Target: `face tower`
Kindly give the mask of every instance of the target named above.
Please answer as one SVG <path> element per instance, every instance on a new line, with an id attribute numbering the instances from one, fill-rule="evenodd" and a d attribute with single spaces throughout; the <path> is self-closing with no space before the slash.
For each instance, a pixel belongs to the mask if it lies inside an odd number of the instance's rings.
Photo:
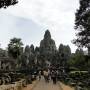
<path id="1" fill-rule="evenodd" d="M 56 50 L 56 48 L 55 41 L 51 38 L 51 34 L 50 34 L 49 30 L 45 30 L 47 31 L 45 32 L 43 40 L 41 40 L 40 45 L 40 54 L 45 56 L 46 58 L 47 59 L 51 59 L 49 57 L 54 54 L 55 54 Z"/>

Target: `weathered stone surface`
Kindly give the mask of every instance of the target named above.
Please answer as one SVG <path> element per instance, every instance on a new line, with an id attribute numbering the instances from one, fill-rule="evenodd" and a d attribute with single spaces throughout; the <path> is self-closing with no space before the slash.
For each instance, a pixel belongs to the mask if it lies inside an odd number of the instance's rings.
<path id="1" fill-rule="evenodd" d="M 0 57 L 0 70 L 11 70 L 15 68 L 14 66 L 16 65 L 14 64 L 15 62 L 16 61 L 12 59 L 7 57 Z"/>
<path id="2" fill-rule="evenodd" d="M 0 48 L 0 57 L 7 57 L 8 56 L 7 51 Z"/>
<path id="3" fill-rule="evenodd" d="M 56 48 L 55 41 L 51 38 L 51 34 L 50 34 L 49 30 L 46 30 L 44 37 L 44 38 L 45 39 L 41 40 L 40 45 L 40 53 L 46 55 L 47 54 L 51 54 L 56 52 Z"/>

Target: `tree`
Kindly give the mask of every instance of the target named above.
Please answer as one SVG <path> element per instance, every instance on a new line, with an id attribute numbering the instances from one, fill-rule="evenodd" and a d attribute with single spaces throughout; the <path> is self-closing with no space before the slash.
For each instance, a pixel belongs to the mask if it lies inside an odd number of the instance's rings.
<path id="1" fill-rule="evenodd" d="M 80 47 L 87 47 L 88 49 L 88 53 L 90 56 L 90 0 L 80 0 L 79 4 L 80 2 L 80 6 L 75 15 L 76 16 L 75 23 L 75 29 L 78 30 L 77 37 L 78 38 L 73 40 L 75 41 L 73 43 Z"/>
<path id="2" fill-rule="evenodd" d="M 87 69 L 87 63 L 85 59 L 83 50 L 81 49 L 76 49 L 75 54 L 72 54 L 70 60 L 68 62 L 69 66 L 72 67 L 76 68 L 78 70 L 83 70 Z"/>
<path id="3" fill-rule="evenodd" d="M 81 69 L 82 69 L 86 62 L 84 57 L 84 53 L 82 49 L 76 49 L 75 56 L 76 65 L 75 63 L 76 67 L 77 67 Z"/>
<path id="4" fill-rule="evenodd" d="M 8 52 L 9 56 L 13 57 L 13 58 L 17 59 L 20 54 L 21 56 L 21 54 L 23 51 L 23 47 L 22 46 L 23 44 L 20 38 L 14 38 L 12 39 L 11 39 L 9 44 L 8 45 Z"/>
<path id="5" fill-rule="evenodd" d="M 16 0 L 0 0 L 0 8 L 4 8 L 2 7 L 6 8 L 11 5 L 14 5 L 19 2 Z"/>

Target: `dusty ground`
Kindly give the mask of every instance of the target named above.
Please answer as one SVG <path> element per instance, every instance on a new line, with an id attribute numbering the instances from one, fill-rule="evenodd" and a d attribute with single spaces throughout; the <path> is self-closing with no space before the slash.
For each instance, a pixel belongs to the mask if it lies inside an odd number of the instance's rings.
<path id="1" fill-rule="evenodd" d="M 73 87 L 67 86 L 61 83 L 60 82 L 60 86 L 62 87 L 62 90 L 75 90 Z"/>
<path id="2" fill-rule="evenodd" d="M 23 90 L 74 90 L 74 88 L 72 88 L 61 83 L 57 83 L 56 85 L 52 83 L 54 82 L 50 81 L 49 83 L 46 83 L 43 77 L 40 81 L 34 82 L 34 84 L 31 84 L 24 88 Z M 33 85 L 34 85 L 34 86 L 33 87 Z"/>

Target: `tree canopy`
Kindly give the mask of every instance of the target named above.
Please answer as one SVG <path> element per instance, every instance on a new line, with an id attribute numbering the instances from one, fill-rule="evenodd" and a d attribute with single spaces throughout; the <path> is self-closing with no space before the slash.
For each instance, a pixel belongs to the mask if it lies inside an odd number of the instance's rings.
<path id="1" fill-rule="evenodd" d="M 76 12 L 75 17 L 76 15 L 75 19 L 76 17 L 75 22 L 75 29 L 79 32 L 76 34 L 77 38 L 78 39 L 74 39 L 74 44 L 75 44 L 80 47 L 85 47 L 89 48 L 90 46 L 90 0 L 80 0 L 79 4 L 80 2 L 80 7 L 79 8 Z"/>
<path id="2" fill-rule="evenodd" d="M 77 38 L 78 39 L 74 39 L 73 42 L 75 44 L 79 47 L 84 47 L 88 48 L 88 53 L 90 56 L 90 0 L 79 0 L 80 6 L 78 10 L 76 12 L 75 17 L 76 15 L 75 20 L 75 29 L 79 32 L 76 34 Z"/>
<path id="3" fill-rule="evenodd" d="M 9 44 L 8 45 L 8 51 L 9 55 L 13 57 L 13 58 L 17 58 L 22 52 L 22 46 L 23 44 L 20 38 L 14 38 L 12 39 L 11 39 Z"/>
<path id="4" fill-rule="evenodd" d="M 11 5 L 14 5 L 19 2 L 16 0 L 0 0 L 0 8 L 4 8 L 2 7 L 6 8 Z"/>
<path id="5" fill-rule="evenodd" d="M 69 67 L 73 67 L 77 69 L 78 70 L 87 70 L 88 66 L 87 67 L 87 62 L 84 56 L 84 53 L 82 49 L 76 49 L 75 53 L 71 55 L 70 61 L 69 59 L 68 62 Z"/>

